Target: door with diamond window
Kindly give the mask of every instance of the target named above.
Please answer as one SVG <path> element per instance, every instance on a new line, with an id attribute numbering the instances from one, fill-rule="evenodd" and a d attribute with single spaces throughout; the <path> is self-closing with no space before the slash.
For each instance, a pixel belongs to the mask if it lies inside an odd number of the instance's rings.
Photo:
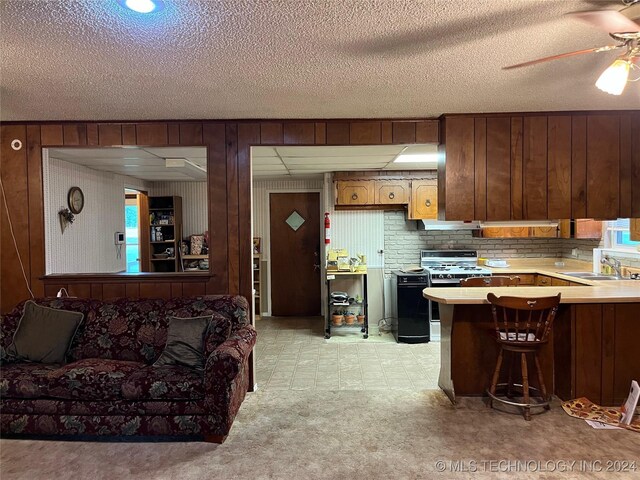
<path id="1" fill-rule="evenodd" d="M 320 200 L 319 193 L 270 193 L 270 247 L 272 316 L 311 316 L 320 315 L 321 308 L 320 273 Z"/>

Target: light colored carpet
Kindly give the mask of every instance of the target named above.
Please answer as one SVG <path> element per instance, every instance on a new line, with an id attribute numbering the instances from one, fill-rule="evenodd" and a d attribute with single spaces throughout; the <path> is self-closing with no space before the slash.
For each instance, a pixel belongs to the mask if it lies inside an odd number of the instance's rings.
<path id="1" fill-rule="evenodd" d="M 225 444 L 218 445 L 195 442 L 153 442 L 57 441 L 4 439 L 0 442 L 1 480 L 78 479 L 288 479 L 366 479 L 475 478 L 638 478 L 639 473 L 592 473 L 585 477 L 577 463 L 570 471 L 552 472 L 547 461 L 603 461 L 611 460 L 634 461 L 640 469 L 640 438 L 636 433 L 620 430 L 593 430 L 582 421 L 567 416 L 556 402 L 552 410 L 525 422 L 521 417 L 488 409 L 480 398 L 464 398 L 457 407 L 452 406 L 441 391 L 261 391 L 248 395 Z M 534 461 L 528 468 L 548 470 L 532 474 L 522 471 L 510 475 L 489 464 L 484 468 L 480 462 L 489 460 Z M 436 462 L 443 459 L 447 471 L 451 461 L 467 461 L 458 468 L 469 468 L 474 460 L 479 473 L 436 473 Z"/>

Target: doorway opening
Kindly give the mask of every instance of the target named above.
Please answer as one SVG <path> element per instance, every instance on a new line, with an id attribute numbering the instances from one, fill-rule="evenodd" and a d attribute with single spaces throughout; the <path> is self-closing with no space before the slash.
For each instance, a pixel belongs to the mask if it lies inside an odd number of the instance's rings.
<path id="1" fill-rule="evenodd" d="M 124 214 L 125 222 L 125 247 L 126 269 L 126 273 L 139 273 L 141 270 L 142 251 L 141 253 L 141 225 L 143 224 L 141 220 L 141 196 L 147 193 L 128 188 L 125 188 L 125 210 Z"/>

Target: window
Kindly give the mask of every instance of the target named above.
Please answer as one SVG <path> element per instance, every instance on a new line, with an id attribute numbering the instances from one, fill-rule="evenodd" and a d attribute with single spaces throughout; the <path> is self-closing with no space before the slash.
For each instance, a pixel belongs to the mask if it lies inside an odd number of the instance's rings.
<path id="1" fill-rule="evenodd" d="M 607 222 L 605 242 L 605 247 L 615 249 L 636 251 L 640 246 L 640 242 L 630 240 L 630 219 L 619 219 L 617 220 Z"/>
<path id="2" fill-rule="evenodd" d="M 126 255 L 126 272 L 140 272 L 139 237 L 139 210 L 136 195 L 127 195 L 125 202 L 125 221 L 126 243 L 125 247 Z"/>

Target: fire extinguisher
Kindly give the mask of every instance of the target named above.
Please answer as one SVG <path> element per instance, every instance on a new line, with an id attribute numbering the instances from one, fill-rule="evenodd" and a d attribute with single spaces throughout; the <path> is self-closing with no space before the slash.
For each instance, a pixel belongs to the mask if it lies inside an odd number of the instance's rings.
<path id="1" fill-rule="evenodd" d="M 324 224 L 325 230 L 325 244 L 330 244 L 330 237 L 331 239 L 330 230 L 330 222 L 329 213 L 325 212 Z"/>

